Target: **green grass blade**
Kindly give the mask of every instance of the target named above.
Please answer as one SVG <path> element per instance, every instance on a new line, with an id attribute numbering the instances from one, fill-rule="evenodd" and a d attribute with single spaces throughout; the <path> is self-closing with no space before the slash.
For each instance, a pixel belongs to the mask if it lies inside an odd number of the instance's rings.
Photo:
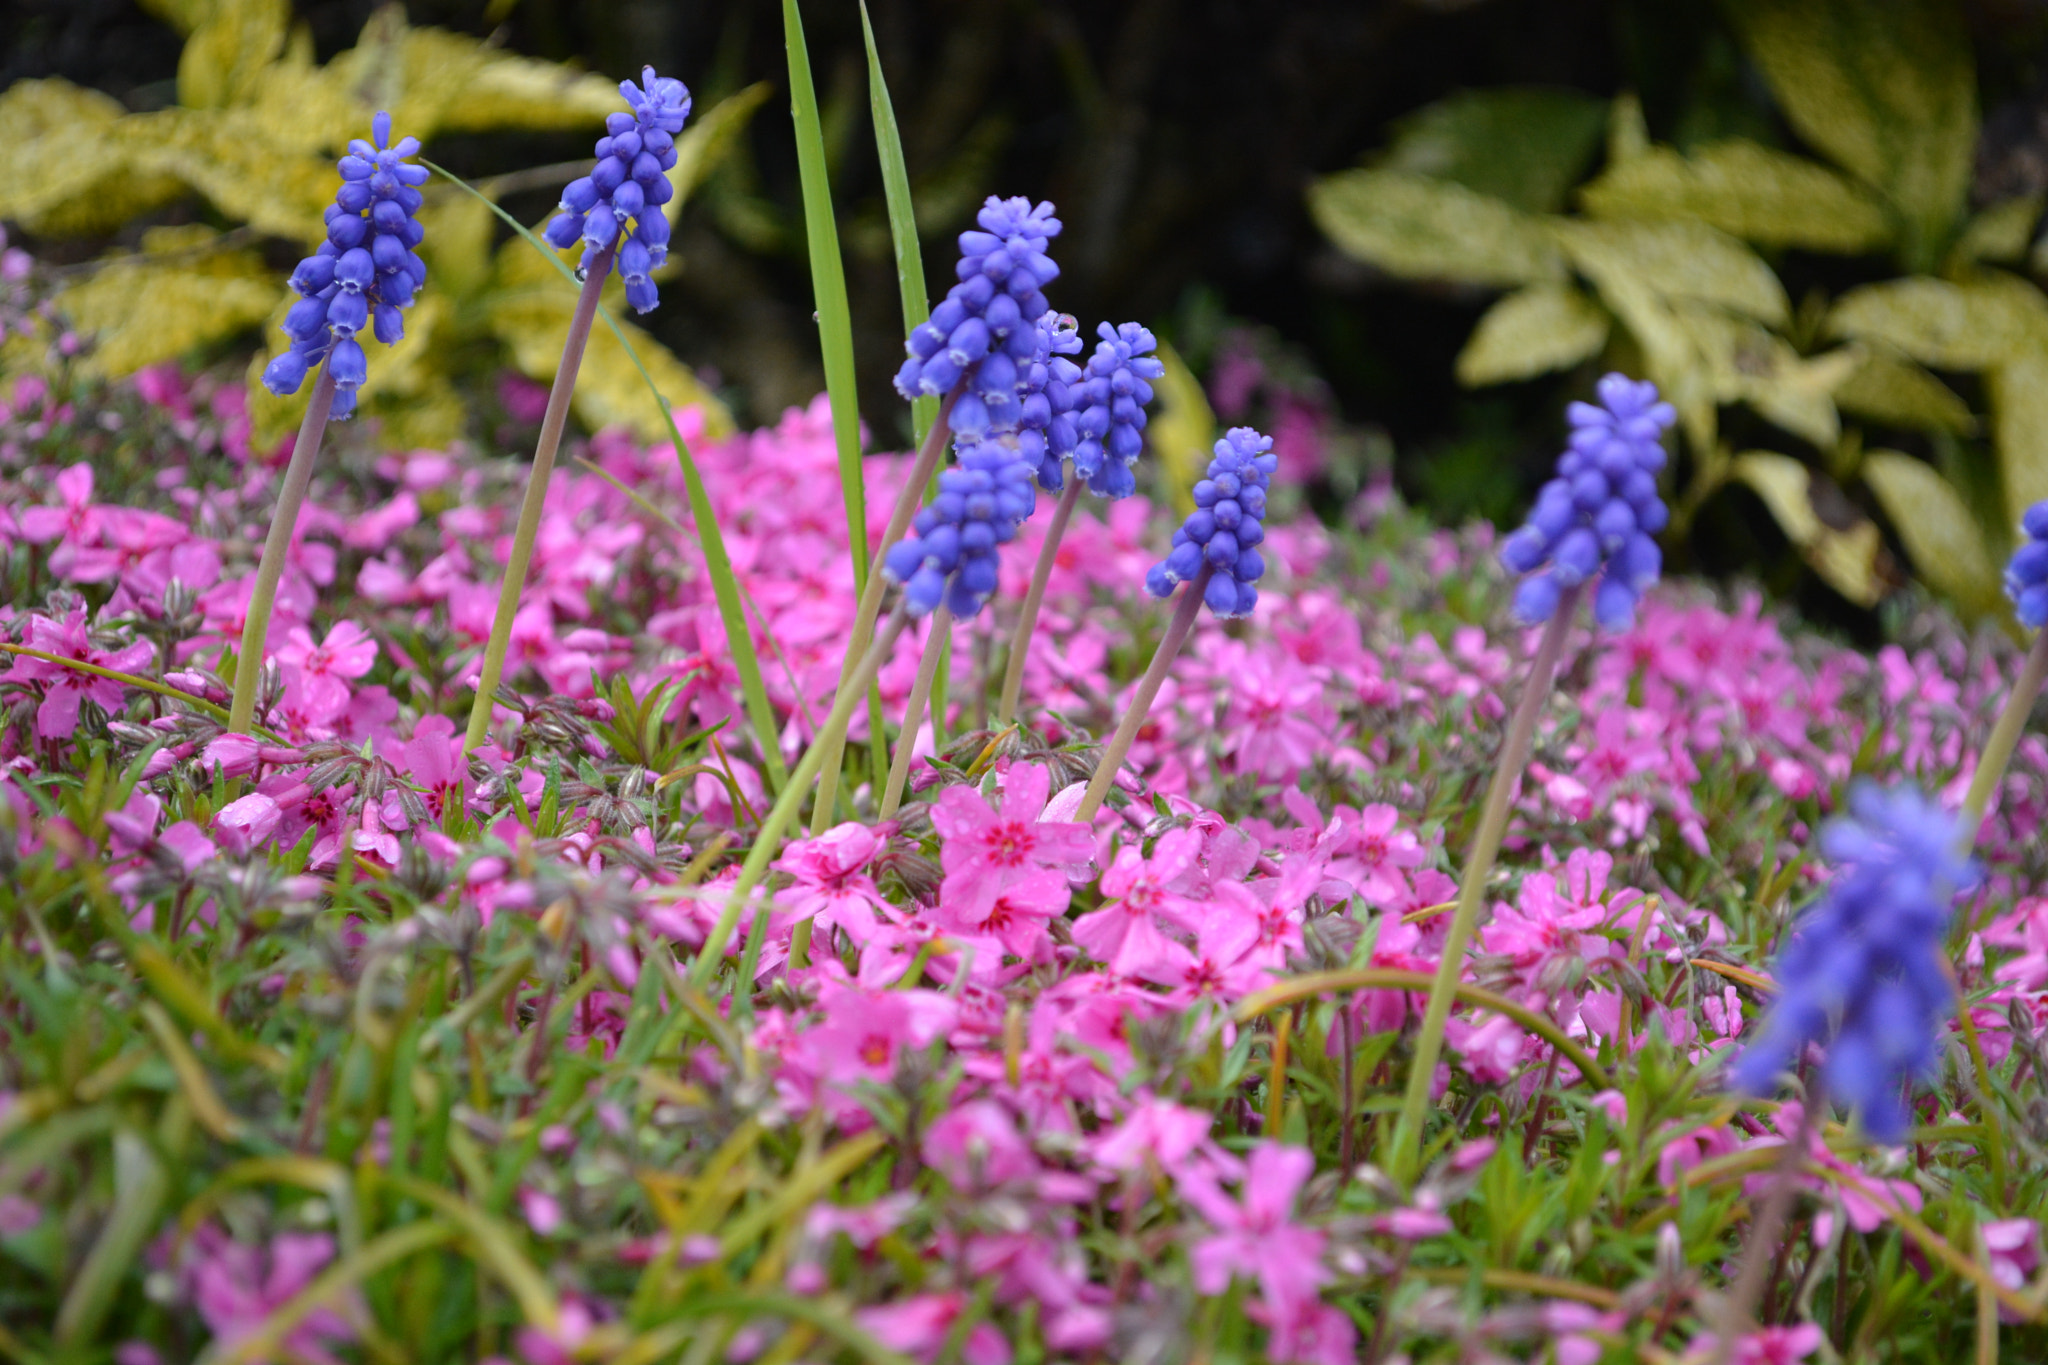
<path id="1" fill-rule="evenodd" d="M 671 432 L 713 592 L 740 683 L 744 701 L 772 790 L 779 791 L 787 776 L 778 741 L 779 734 L 739 595 L 740 588 L 713 508 L 690 450 L 676 425 L 669 400 L 658 389 L 612 312 L 600 305 L 599 316 L 612 331 L 656 399 Z M 535 234 L 477 188 L 423 157 L 420 163 L 484 202 L 492 212 L 544 256 L 573 285 L 577 284 L 574 271 Z"/>
<path id="2" fill-rule="evenodd" d="M 899 128 L 881 64 L 867 8 L 862 0 L 861 13 L 870 84 L 870 103 L 899 285 L 906 336 L 930 317 L 930 309 L 912 197 Z M 914 443 L 921 444 L 936 418 L 940 400 L 936 395 L 924 395 L 912 403 Z"/>
<path id="3" fill-rule="evenodd" d="M 864 588 L 870 567 L 850 310 L 827 169 L 823 129 L 797 0 L 782 0 L 802 198 L 824 372 L 831 408 L 857 593 Z M 878 691 L 871 690 L 869 702 L 870 744 L 875 791 L 879 792 L 885 779 L 887 755 Z M 855 661 L 849 649 L 846 667 Z"/>

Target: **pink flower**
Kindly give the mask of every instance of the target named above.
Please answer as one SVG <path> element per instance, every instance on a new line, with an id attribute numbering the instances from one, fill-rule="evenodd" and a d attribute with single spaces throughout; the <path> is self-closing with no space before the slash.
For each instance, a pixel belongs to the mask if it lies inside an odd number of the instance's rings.
<path id="1" fill-rule="evenodd" d="M 59 543 L 51 555 L 50 564 L 52 571 L 61 577 L 68 576 L 72 559 L 79 548 L 97 542 L 103 512 L 93 505 L 94 475 L 90 465 L 81 461 L 61 471 L 54 481 L 61 505 L 55 507 L 32 507 L 21 510 L 18 520 L 23 539 L 35 544 Z"/>
<path id="2" fill-rule="evenodd" d="M 1313 1156 L 1305 1149 L 1266 1142 L 1252 1150 L 1237 1201 L 1227 1197 L 1205 1170 L 1184 1172 L 1178 1181 L 1183 1198 L 1218 1230 L 1196 1242 L 1189 1252 L 1194 1284 L 1199 1292 L 1211 1295 L 1222 1293 L 1234 1274 L 1256 1280 L 1269 1304 L 1283 1306 L 1314 1296 L 1329 1276 L 1321 1261 L 1326 1234 L 1293 1224 L 1292 1213 L 1295 1197 L 1314 1169 Z"/>
<path id="3" fill-rule="evenodd" d="M 945 1346 L 954 1322 L 967 1305 L 967 1296 L 957 1293 L 922 1294 L 893 1303 L 855 1310 L 855 1320 L 885 1346 L 925 1361 L 934 1361 Z M 958 1356 L 967 1365 L 1008 1365 L 1012 1357 L 1009 1344 L 993 1326 L 984 1322 L 971 1328 Z"/>
<path id="4" fill-rule="evenodd" d="M 1738 1340 L 1732 1353 L 1733 1365 L 1795 1365 L 1806 1360 L 1823 1345 L 1824 1334 L 1818 1324 L 1801 1323 L 1791 1326 L 1767 1327 L 1745 1335 Z M 1693 1343 L 1687 1359 L 1711 1359 L 1719 1340 L 1712 1334 L 1704 1334 Z"/>
<path id="5" fill-rule="evenodd" d="M 882 844 L 873 831 L 858 823 L 848 822 L 836 826 L 815 839 L 793 840 L 772 866 L 791 875 L 795 882 L 778 896 L 784 907 L 798 920 L 812 918 L 820 930 L 838 925 L 858 944 L 866 942 L 880 919 L 888 919 L 891 909 L 866 871 Z"/>
<path id="6" fill-rule="evenodd" d="M 1000 813 L 969 786 L 949 787 L 932 809 L 932 823 L 944 840 L 941 856 L 944 878 L 939 895 L 950 917 L 973 922 L 985 922 L 1003 893 L 1019 882 L 1034 878 L 1032 901 L 1049 894 L 1048 877 L 1064 881 L 1059 869 L 1089 859 L 1093 844 L 1087 826 L 1076 823 L 1042 821 L 1051 779 L 1042 765 L 1013 765 L 1005 775 Z"/>
<path id="7" fill-rule="evenodd" d="M 1278 1365 L 1356 1365 L 1356 1326 L 1347 1313 L 1309 1295 L 1281 1301 L 1255 1302 L 1246 1306 L 1248 1315 L 1269 1329 L 1266 1357 Z"/>
<path id="8" fill-rule="evenodd" d="M 863 1081 L 886 1082 L 893 1076 L 902 1051 L 926 1046 L 952 1026 L 958 1009 L 949 998 L 929 991 L 869 991 L 827 980 L 820 988 L 819 1006 L 824 1018 L 803 1036 L 808 1055 L 818 1063 L 821 1080 L 838 1087 L 851 1088 Z"/>
<path id="9" fill-rule="evenodd" d="M 195 1306 L 219 1348 L 224 1351 L 262 1324 L 272 1312 L 304 1289 L 334 1258 L 334 1244 L 329 1235 L 310 1233 L 278 1233 L 264 1249 L 236 1241 L 212 1223 L 197 1228 L 185 1250 L 184 1279 Z M 283 1342 L 296 1357 L 323 1365 L 339 1365 L 328 1346 L 353 1341 L 357 1332 L 350 1319 L 360 1318 L 365 1310 L 352 1290 L 331 1305 L 314 1310 Z"/>
<path id="10" fill-rule="evenodd" d="M 51 740 L 68 738 L 76 731 L 81 704 L 87 700 L 109 713 L 121 709 L 126 691 L 123 683 L 26 655 L 16 655 L 11 669 L 0 677 L 8 681 L 42 683 L 43 697 L 37 711 L 37 737 Z M 83 607 L 77 607 L 61 623 L 40 615 L 30 615 L 26 645 L 42 652 L 120 672 L 133 673 L 148 666 L 155 657 L 154 645 L 139 641 L 115 650 L 102 650 L 91 644 Z"/>
<path id="11" fill-rule="evenodd" d="M 993 1100 L 975 1100 L 950 1110 L 933 1124 L 925 1139 L 923 1150 L 925 1161 L 961 1190 L 984 1189 L 1027 1180 L 1039 1174 L 1040 1165 L 1007 1110 Z"/>
<path id="12" fill-rule="evenodd" d="M 295 684 L 303 691 L 307 708 L 317 720 L 327 720 L 347 708 L 351 692 L 349 683 L 366 675 L 375 664 L 379 646 L 353 621 L 340 621 L 330 630 L 322 643 L 315 645 L 306 627 L 294 626 L 277 656 L 285 667 L 288 690 Z"/>
<path id="13" fill-rule="evenodd" d="M 222 843 L 233 854 L 244 857 L 254 848 L 269 841 L 276 831 L 282 818 L 282 810 L 273 799 L 256 791 L 237 799 L 221 809 L 216 815 L 214 828 Z"/>
<path id="14" fill-rule="evenodd" d="M 1174 962 L 1161 922 L 1188 931 L 1198 924 L 1195 902 L 1169 888 L 1193 869 L 1203 840 L 1193 829 L 1173 829 L 1160 837 L 1149 860 L 1137 847 L 1126 846 L 1100 880 L 1100 892 L 1112 902 L 1073 921 L 1073 939 L 1118 974 L 1137 974 L 1142 969 Z"/>
<path id="15" fill-rule="evenodd" d="M 1118 1127 L 1089 1140 L 1089 1153 L 1096 1163 L 1111 1170 L 1126 1173 L 1144 1170 L 1150 1162 L 1169 1173 L 1181 1170 L 1205 1146 L 1213 1120 L 1210 1114 L 1143 1095 Z"/>
<path id="16" fill-rule="evenodd" d="M 1339 806 L 1335 813 L 1327 874 L 1352 885 L 1365 903 L 1376 908 L 1386 908 L 1408 892 L 1407 870 L 1420 866 L 1427 857 L 1414 831 L 1398 829 L 1399 813 L 1391 804 L 1372 804 L 1359 811 Z"/>

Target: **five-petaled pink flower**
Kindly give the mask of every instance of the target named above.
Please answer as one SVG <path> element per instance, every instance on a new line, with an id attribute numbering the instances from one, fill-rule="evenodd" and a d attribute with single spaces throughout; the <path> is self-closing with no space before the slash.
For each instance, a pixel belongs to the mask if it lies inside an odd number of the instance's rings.
<path id="1" fill-rule="evenodd" d="M 69 738 L 77 728 L 81 704 L 88 701 L 111 713 L 122 707 L 125 684 L 63 664 L 18 654 L 10 670 L 0 680 L 42 684 L 43 698 L 37 709 L 37 735 L 48 740 Z M 84 608 L 78 606 L 60 622 L 41 615 L 30 615 L 26 647 L 112 671 L 132 673 L 149 665 L 155 657 L 155 646 L 142 640 L 111 651 L 98 649 L 90 641 Z"/>
<path id="2" fill-rule="evenodd" d="M 952 917 L 975 922 L 985 921 L 1003 893 L 1020 879 L 1044 880 L 1044 874 L 1089 859 L 1093 843 L 1087 825 L 1042 820 L 1051 782 L 1044 766 L 1017 764 L 1005 773 L 1000 810 L 992 807 L 976 790 L 967 786 L 949 787 L 932 809 L 932 823 L 944 840 L 941 857 L 944 878 L 939 894 Z"/>

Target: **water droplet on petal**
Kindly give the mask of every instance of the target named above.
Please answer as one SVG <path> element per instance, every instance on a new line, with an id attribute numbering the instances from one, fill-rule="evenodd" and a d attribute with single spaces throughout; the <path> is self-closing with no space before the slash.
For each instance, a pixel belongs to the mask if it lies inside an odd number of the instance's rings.
<path id="1" fill-rule="evenodd" d="M 580 265 L 575 268 L 574 274 L 576 281 L 580 284 L 586 282 L 588 277 L 588 270 L 584 267 Z"/>

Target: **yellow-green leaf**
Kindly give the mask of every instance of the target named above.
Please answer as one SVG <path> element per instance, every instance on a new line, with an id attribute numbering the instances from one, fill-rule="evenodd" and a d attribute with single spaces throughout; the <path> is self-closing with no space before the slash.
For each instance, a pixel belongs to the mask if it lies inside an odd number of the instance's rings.
<path id="1" fill-rule="evenodd" d="M 1925 269 L 1963 208 L 1976 136 L 1974 60 L 1956 6 L 1943 0 L 1734 0 L 1728 10 L 1791 124 L 1806 141 L 1889 198 L 1908 225 L 1907 257 Z"/>
<path id="2" fill-rule="evenodd" d="M 99 235 L 186 192 L 183 183 L 173 177 L 138 170 L 109 134 L 123 115 L 122 106 L 109 96 L 57 79 L 17 81 L 0 94 L 0 218 L 17 222 L 36 234 L 59 237 Z"/>
<path id="3" fill-rule="evenodd" d="M 144 253 L 114 258 L 63 292 L 57 304 L 76 329 L 95 338 L 87 363 L 94 372 L 111 376 L 125 375 L 159 361 L 170 360 L 254 326 L 272 313 L 280 292 L 276 281 L 253 251 L 220 251 L 212 247 L 213 231 L 201 226 L 195 229 L 158 230 L 146 237 Z"/>
<path id="4" fill-rule="evenodd" d="M 1459 382 L 1474 387 L 1517 380 L 1574 365 L 1600 352 L 1607 340 L 1612 322 L 1608 313 L 1578 289 L 1562 283 L 1536 283 L 1500 299 L 1483 317 L 1455 363 Z"/>
<path id="5" fill-rule="evenodd" d="M 1552 213 L 1562 208 L 1566 192 L 1586 167 L 1601 138 L 1608 111 L 1604 101 L 1573 91 L 1553 88 L 1499 87 L 1459 92 L 1401 118 L 1396 125 L 1396 139 L 1378 166 L 1459 184 L 1530 213 Z"/>
<path id="6" fill-rule="evenodd" d="M 1317 224 L 1342 250 L 1398 276 L 1510 286 L 1563 276 L 1563 261 L 1543 223 L 1503 202 L 1451 183 L 1396 170 L 1354 170 L 1326 177 L 1310 187 L 1307 203 Z"/>
<path id="7" fill-rule="evenodd" d="M 1157 457 L 1175 501 L 1183 511 L 1193 511 L 1191 490 L 1210 459 L 1216 435 L 1216 420 L 1201 385 L 1181 357 L 1162 340 L 1157 351 L 1166 372 L 1154 384 L 1157 406 L 1146 432 L 1146 443 Z"/>
<path id="8" fill-rule="evenodd" d="M 247 101 L 252 96 L 263 71 L 275 61 L 284 48 L 291 17 L 288 0 L 211 0 L 204 18 L 191 33 L 181 53 L 178 74 L 178 102 L 188 109 L 216 109 Z"/>
<path id="9" fill-rule="evenodd" d="M 2025 509 L 2048 496 L 2048 351 L 2036 347 L 1988 371 L 1987 375 L 2001 475 L 2010 522 L 2016 525 Z"/>
<path id="10" fill-rule="evenodd" d="M 1958 237 L 1947 264 L 1949 270 L 1959 272 L 1976 261 L 2016 263 L 2026 256 L 2042 214 L 2044 196 L 2037 191 L 1995 204 L 1974 216 Z"/>
<path id="11" fill-rule="evenodd" d="M 204 21 L 212 9 L 214 0 L 139 0 L 141 8 L 168 24 L 182 35 L 189 35 Z"/>
<path id="12" fill-rule="evenodd" d="M 1839 420 L 1831 393 L 1859 364 L 1858 354 L 1846 348 L 1810 358 L 1800 356 L 1787 342 L 1755 323 L 1702 304 L 1679 303 L 1671 315 L 1691 339 L 1696 355 L 1707 370 L 1716 403 L 1745 403 L 1773 423 L 1824 450 L 1833 448 L 1839 436 Z"/>
<path id="13" fill-rule="evenodd" d="M 1770 325 L 1782 325 L 1790 319 L 1789 304 L 1781 284 L 1768 265 L 1741 242 L 1719 230 L 1697 222 L 1564 221 L 1557 225 L 1559 239 L 1575 266 L 1598 282 L 1625 272 L 1662 297 L 1713 304 Z"/>
<path id="14" fill-rule="evenodd" d="M 1893 231 L 1882 204 L 1863 188 L 1811 161 L 1737 139 L 1707 145 L 1688 157 L 1662 146 L 1615 164 L 1579 194 L 1588 212 L 1607 218 L 1691 219 L 1760 244 L 1854 253 L 1885 245 Z"/>
<path id="15" fill-rule="evenodd" d="M 1864 347 L 1860 364 L 1834 391 L 1834 400 L 1841 410 L 1883 426 L 1969 435 L 1977 431 L 1976 419 L 1960 396 L 1927 370 L 1883 346 Z"/>
<path id="16" fill-rule="evenodd" d="M 1780 453 L 1750 450 L 1735 458 L 1732 475 L 1758 493 L 1787 537 L 1820 576 L 1851 602 L 1868 608 L 1883 596 L 1884 587 L 1880 564 L 1882 537 L 1874 523 L 1860 518 L 1847 528 L 1837 528 L 1823 521 L 1813 508 L 1810 471 L 1802 463 Z"/>
<path id="17" fill-rule="evenodd" d="M 2037 289 L 2012 275 L 1988 271 L 1958 284 L 1927 277 L 1913 277 L 1864 286 L 1842 296 L 1829 315 L 1825 329 L 1830 336 L 1884 343 L 1922 363 L 1941 369 L 1980 370 L 1996 366 L 2017 354 L 2039 348 L 2048 336 L 2048 302 Z"/>
<path id="18" fill-rule="evenodd" d="M 178 178 L 208 198 L 224 214 L 275 235 L 307 242 L 323 235 L 322 215 L 338 184 L 332 162 L 312 154 L 280 154 L 270 141 L 263 117 L 249 109 L 191 110 L 173 108 L 122 118 L 109 134 L 134 165 Z"/>
<path id="19" fill-rule="evenodd" d="M 1866 452 L 1861 467 L 1862 478 L 1873 490 L 1922 579 L 1974 614 L 1996 609 L 2000 598 L 2000 573 L 1986 547 L 1986 537 L 1957 492 L 1930 465 L 1899 452 L 1879 449 Z"/>

